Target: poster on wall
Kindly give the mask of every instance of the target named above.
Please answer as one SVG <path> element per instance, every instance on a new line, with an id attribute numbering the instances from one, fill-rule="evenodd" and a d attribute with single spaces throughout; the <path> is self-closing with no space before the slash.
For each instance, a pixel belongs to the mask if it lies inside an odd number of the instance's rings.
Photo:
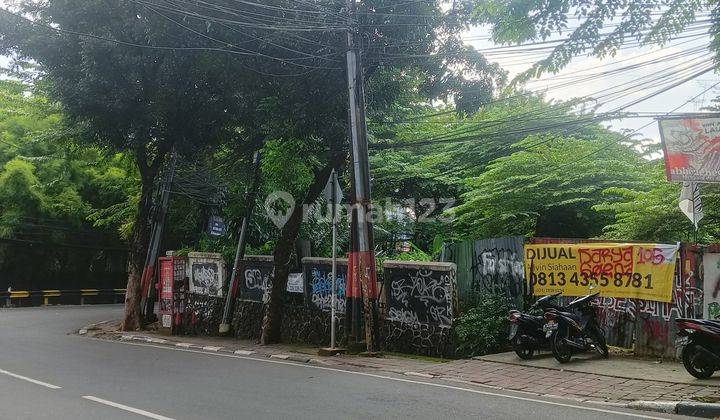
<path id="1" fill-rule="evenodd" d="M 668 180 L 681 182 L 685 181 L 700 182 L 720 182 L 720 118 L 671 118 L 658 120 L 663 146 L 666 174 Z"/>
<path id="2" fill-rule="evenodd" d="M 525 245 L 525 268 L 528 287 L 534 295 L 540 296 L 560 292 L 565 296 L 581 296 L 599 291 L 602 297 L 627 298 L 634 298 L 665 302 L 671 302 L 674 276 L 678 251 L 678 245 L 656 244 L 547 244 Z"/>
<path id="3" fill-rule="evenodd" d="M 720 253 L 704 253 L 703 258 L 704 286 L 703 301 L 703 319 L 720 319 Z"/>

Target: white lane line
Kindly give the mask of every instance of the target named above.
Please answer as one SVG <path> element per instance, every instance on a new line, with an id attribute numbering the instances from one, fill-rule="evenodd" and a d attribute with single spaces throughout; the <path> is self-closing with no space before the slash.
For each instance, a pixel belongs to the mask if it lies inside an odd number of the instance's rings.
<path id="1" fill-rule="evenodd" d="M 205 346 L 201 348 L 203 349 L 201 350 L 216 352 L 223 348 L 224 347 L 218 346 Z"/>
<path id="2" fill-rule="evenodd" d="M 157 414 L 125 405 L 102 399 L 97 397 L 91 396 L 82 396 L 82 398 L 99 403 L 104 404 L 109 406 L 127 411 L 136 414 L 150 418 L 158 420 L 174 420 L 171 418 L 167 417 Z"/>
<path id="3" fill-rule="evenodd" d="M 27 377 L 20 375 L 4 370 L 0 369 L 0 374 L 3 374 L 19 379 L 39 385 L 52 389 L 61 389 L 61 387 L 37 380 Z"/>
<path id="4" fill-rule="evenodd" d="M 667 420 L 669 417 L 659 417 L 627 412 L 591 407 L 577 405 L 507 394 L 504 394 L 431 382 L 407 379 L 355 371 L 291 362 L 270 358 L 265 358 L 247 357 L 233 354 L 211 353 L 198 350 L 186 349 L 170 347 L 148 344 L 116 341 L 116 343 L 138 346 L 151 347 L 159 349 L 193 353 L 232 358 L 284 365 L 288 365 L 303 368 L 322 370 L 350 374 L 400 382 L 424 385 L 432 387 L 462 391 L 477 394 L 537 403 L 577 409 L 581 410 L 620 415 L 630 417 L 657 420 Z M 106 340 L 91 338 L 95 340 L 108 342 Z M 516 392 L 511 390 L 506 390 L 509 392 Z"/>

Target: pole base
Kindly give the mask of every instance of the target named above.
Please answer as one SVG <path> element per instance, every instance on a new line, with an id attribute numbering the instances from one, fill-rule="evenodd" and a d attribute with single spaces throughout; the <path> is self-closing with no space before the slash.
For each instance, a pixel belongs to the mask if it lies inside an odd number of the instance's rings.
<path id="1" fill-rule="evenodd" d="M 219 334 L 223 335 L 224 334 L 228 334 L 230 331 L 230 324 L 221 323 L 219 326 Z"/>
<path id="2" fill-rule="evenodd" d="M 365 342 L 360 342 L 348 341 L 346 344 L 347 352 L 351 354 L 358 354 L 362 352 L 367 350 L 367 346 Z"/>
<path id="3" fill-rule="evenodd" d="M 340 354 L 345 354 L 346 350 L 346 349 L 342 348 L 334 347 L 336 348 L 328 347 L 326 348 L 320 348 L 318 351 L 318 355 L 321 356 L 334 356 Z"/>

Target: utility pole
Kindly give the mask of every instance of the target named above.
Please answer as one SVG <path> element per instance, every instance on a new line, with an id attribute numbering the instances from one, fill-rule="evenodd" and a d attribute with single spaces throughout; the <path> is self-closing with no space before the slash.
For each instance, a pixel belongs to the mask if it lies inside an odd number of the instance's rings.
<path id="1" fill-rule="evenodd" d="M 348 15 L 347 54 L 346 52 L 350 118 L 350 125 L 353 166 L 353 212 L 357 220 L 355 236 L 350 254 L 348 273 L 349 280 L 357 287 L 359 284 L 362 295 L 366 346 L 369 353 L 378 352 L 377 327 L 378 323 L 377 302 L 377 284 L 372 229 L 369 219 L 371 194 L 370 187 L 367 134 L 366 127 L 364 90 L 361 63 L 358 48 L 358 32 L 356 8 L 356 0 L 346 0 Z"/>
<path id="2" fill-rule="evenodd" d="M 250 187 L 245 192 L 245 200 L 246 208 L 241 225 L 238 242 L 226 299 L 221 323 L 219 329 L 219 334 L 227 334 L 230 330 L 230 325 L 232 318 L 232 311 L 237 288 L 237 278 L 239 265 L 244 256 L 249 221 L 254 207 L 260 178 L 260 151 L 255 151 L 253 158 L 252 170 L 253 176 Z"/>
<path id="3" fill-rule="evenodd" d="M 158 255 L 166 217 L 169 206 L 170 192 L 174 176 L 177 154 L 173 148 L 171 155 L 171 161 L 165 178 L 161 187 L 160 206 L 153 223 L 149 245 L 144 268 L 141 279 L 141 283 L 145 299 L 141 306 L 143 317 L 146 321 L 152 321 L 155 301 L 152 296 L 152 291 L 155 286 L 155 265 Z"/>

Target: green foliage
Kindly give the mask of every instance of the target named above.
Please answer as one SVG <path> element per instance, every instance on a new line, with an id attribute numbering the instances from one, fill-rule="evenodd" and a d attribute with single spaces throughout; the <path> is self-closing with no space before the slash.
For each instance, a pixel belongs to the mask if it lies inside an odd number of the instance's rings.
<path id="1" fill-rule="evenodd" d="M 697 20 L 702 12 L 712 12 L 712 22 L 713 46 L 716 63 L 720 53 L 717 8 L 711 3 L 695 0 L 563 0 L 556 1 L 495 0 L 466 2 L 473 10 L 478 23 L 491 25 L 493 40 L 498 43 L 507 44 L 546 40 L 559 31 L 571 33 L 551 51 L 549 55 L 518 76 L 515 80 L 524 81 L 545 72 L 556 72 L 568 64 L 574 57 L 586 54 L 592 54 L 599 57 L 612 56 L 627 41 L 639 41 L 641 45 L 654 44 L 662 45 L 677 36 Z M 602 30 L 611 25 L 612 30 Z"/>
<path id="2" fill-rule="evenodd" d="M 57 105 L 50 102 L 31 86 L 17 81 L 5 80 L 0 82 L 0 172 L 0 235 L 4 237 L 51 242 L 81 242 L 85 245 L 93 245 L 115 237 L 113 230 L 121 226 L 94 216 L 106 213 L 112 218 L 119 218 L 122 214 L 117 207 L 128 199 L 128 194 L 137 191 L 137 179 L 129 176 L 130 161 L 120 155 L 106 156 L 102 150 L 91 147 L 78 147 L 74 142 L 75 131 L 68 128 L 65 120 Z M 94 236 L 90 239 L 86 234 L 91 228 L 89 221 L 94 222 L 100 237 Z"/>
<path id="3" fill-rule="evenodd" d="M 459 234 L 467 238 L 481 238 L 510 235 L 565 237 L 593 237 L 600 234 L 603 226 L 611 221 L 608 217 L 593 210 L 593 206 L 603 201 L 605 197 L 603 191 L 610 188 L 629 188 L 639 186 L 644 179 L 643 175 L 649 165 L 631 142 L 621 142 L 621 135 L 596 127 L 586 131 L 584 136 L 566 136 L 549 134 L 529 136 L 515 146 L 515 152 L 492 162 L 484 173 L 468 182 L 470 189 L 463 197 L 464 202 L 453 211 L 457 218 L 455 223 Z M 581 161 L 576 158 L 602 148 L 603 153 Z"/>
<path id="4" fill-rule="evenodd" d="M 414 244 L 410 243 L 410 251 L 400 253 L 396 255 L 393 259 L 404 261 L 432 261 L 432 256 L 427 253 L 423 251 Z"/>
<path id="5" fill-rule="evenodd" d="M 593 206 L 594 211 L 611 213 L 614 220 L 603 228 L 602 238 L 618 240 L 632 240 L 666 242 L 683 241 L 694 242 L 696 238 L 692 222 L 680 211 L 678 205 L 681 183 L 671 183 L 666 180 L 662 160 L 651 164 L 651 168 L 645 175 L 643 184 L 635 188 L 609 188 L 604 191 L 605 200 Z M 711 184 L 704 184 L 700 186 L 701 194 L 701 201 L 705 215 L 699 224 L 698 241 L 702 243 L 716 243 L 720 238 L 716 222 L 720 217 L 720 188 Z"/>
<path id="6" fill-rule="evenodd" d="M 508 312 L 512 307 L 512 302 L 505 296 L 488 294 L 479 297 L 475 305 L 456 320 L 455 329 L 457 344 L 457 355 L 465 357 L 470 357 L 494 353 L 504 350 L 507 345 L 507 339 L 509 328 L 507 317 Z"/>

